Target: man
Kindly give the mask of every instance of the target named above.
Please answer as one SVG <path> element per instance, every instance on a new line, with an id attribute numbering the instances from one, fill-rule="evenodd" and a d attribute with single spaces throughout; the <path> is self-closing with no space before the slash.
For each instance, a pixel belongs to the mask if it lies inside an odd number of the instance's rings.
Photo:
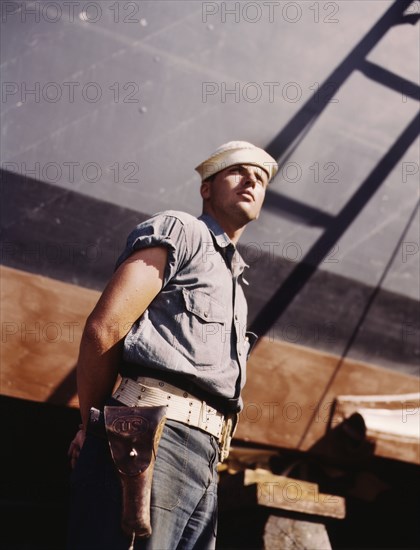
<path id="1" fill-rule="evenodd" d="M 278 170 L 275 160 L 263 150 L 249 143 L 240 141 L 224 144 L 196 168 L 202 179 L 200 191 L 203 201 L 203 214 L 199 219 L 182 212 L 168 211 L 156 215 L 140 225 L 132 232 L 112 278 L 87 321 L 81 343 L 77 371 L 78 392 L 83 426 L 71 444 L 69 452 L 74 469 L 72 478 L 73 498 L 70 520 L 69 548 L 127 549 L 131 538 L 121 529 L 121 490 L 106 440 L 89 434 L 85 439 L 90 407 L 102 408 L 108 403 L 132 407 L 166 405 L 167 418 L 158 448 L 153 477 L 151 508 L 152 536 L 147 539 L 135 539 L 135 549 L 209 549 L 215 546 L 217 518 L 217 464 L 232 434 L 232 416 L 241 410 L 240 392 L 245 382 L 245 370 L 250 342 L 245 332 L 247 308 L 242 286 L 245 264 L 235 247 L 247 224 L 259 216 L 268 183 Z M 122 383 L 113 394 L 118 374 L 122 376 Z"/>

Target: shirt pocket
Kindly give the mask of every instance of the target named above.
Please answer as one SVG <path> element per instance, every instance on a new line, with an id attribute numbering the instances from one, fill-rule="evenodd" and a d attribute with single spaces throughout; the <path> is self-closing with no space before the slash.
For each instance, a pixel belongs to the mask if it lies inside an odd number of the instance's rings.
<path id="1" fill-rule="evenodd" d="M 183 288 L 182 293 L 185 309 L 185 313 L 181 315 L 178 340 L 183 352 L 192 365 L 201 369 L 210 369 L 220 367 L 226 343 L 230 341 L 230 333 L 226 329 L 227 313 L 224 307 L 210 295 L 203 291 L 195 289 L 191 290 Z"/>

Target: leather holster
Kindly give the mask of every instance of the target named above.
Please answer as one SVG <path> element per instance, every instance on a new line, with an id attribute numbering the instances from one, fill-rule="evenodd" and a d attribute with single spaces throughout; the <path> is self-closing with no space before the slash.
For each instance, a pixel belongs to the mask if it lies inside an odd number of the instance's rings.
<path id="1" fill-rule="evenodd" d="M 142 538 L 150 537 L 152 530 L 150 519 L 150 510 L 152 479 L 157 450 L 165 421 L 166 406 L 135 407 L 117 406 L 104 406 L 104 413 L 105 431 L 112 457 L 118 473 L 122 488 L 122 514 L 121 525 L 123 530 L 127 535 Z"/>

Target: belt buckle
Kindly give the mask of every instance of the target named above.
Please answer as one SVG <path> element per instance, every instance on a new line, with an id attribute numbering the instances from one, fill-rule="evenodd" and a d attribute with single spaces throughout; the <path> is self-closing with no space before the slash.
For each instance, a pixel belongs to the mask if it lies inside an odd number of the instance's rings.
<path id="1" fill-rule="evenodd" d="M 220 462 L 224 462 L 228 457 L 230 449 L 231 441 L 234 435 L 238 423 L 239 415 L 238 413 L 233 413 L 226 416 L 225 422 L 223 424 L 221 435 L 219 441 L 220 458 Z"/>

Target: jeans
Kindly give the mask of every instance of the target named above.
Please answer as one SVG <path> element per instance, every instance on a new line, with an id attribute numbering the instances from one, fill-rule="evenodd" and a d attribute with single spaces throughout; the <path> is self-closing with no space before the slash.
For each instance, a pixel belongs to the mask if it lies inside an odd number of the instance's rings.
<path id="1" fill-rule="evenodd" d="M 212 435 L 175 421 L 167 420 L 160 442 L 155 464 L 152 488 L 151 510 L 152 536 L 148 539 L 136 539 L 134 550 L 209 550 L 215 548 L 217 525 L 217 483 L 218 443 Z M 71 478 L 72 489 L 68 544 L 68 550 L 128 550 L 131 540 L 120 528 L 121 510 L 121 490 L 107 442 L 88 434 Z"/>

